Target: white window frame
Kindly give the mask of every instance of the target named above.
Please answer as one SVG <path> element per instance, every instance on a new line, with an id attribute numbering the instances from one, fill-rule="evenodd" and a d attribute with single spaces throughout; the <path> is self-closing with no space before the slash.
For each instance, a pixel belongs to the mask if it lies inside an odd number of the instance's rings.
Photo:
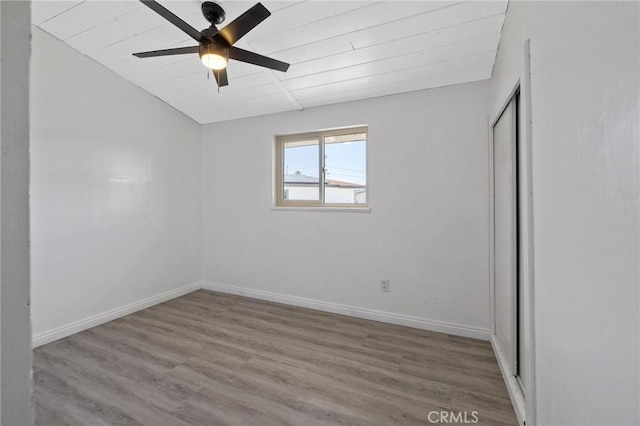
<path id="1" fill-rule="evenodd" d="M 351 210 L 369 210 L 368 153 L 369 135 L 367 126 L 358 126 L 352 127 L 310 132 L 281 135 L 275 135 L 274 153 L 275 161 L 274 174 L 274 207 L 279 208 L 309 208 L 330 210 L 335 208 Z M 322 201 L 325 197 L 324 193 L 325 189 L 326 171 L 324 150 L 325 152 L 325 138 L 329 137 L 355 134 L 364 132 L 366 144 L 365 173 L 366 203 L 326 203 Z M 318 140 L 319 152 L 319 201 L 295 200 L 284 200 L 284 147 L 287 142 L 306 140 L 314 140 Z"/>

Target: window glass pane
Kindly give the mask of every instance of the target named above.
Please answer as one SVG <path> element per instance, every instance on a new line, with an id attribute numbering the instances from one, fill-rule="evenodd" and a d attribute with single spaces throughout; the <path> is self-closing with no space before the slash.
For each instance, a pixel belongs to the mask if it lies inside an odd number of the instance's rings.
<path id="1" fill-rule="evenodd" d="M 366 133 L 361 133 L 344 135 L 325 137 L 324 142 L 325 166 L 325 203 L 358 204 L 367 204 L 366 171 Z"/>
<path id="2" fill-rule="evenodd" d="M 319 140 L 304 140 L 300 141 L 285 142 L 283 151 L 284 155 L 283 164 L 283 200 L 314 201 L 319 201 L 320 194 L 319 175 Z"/>

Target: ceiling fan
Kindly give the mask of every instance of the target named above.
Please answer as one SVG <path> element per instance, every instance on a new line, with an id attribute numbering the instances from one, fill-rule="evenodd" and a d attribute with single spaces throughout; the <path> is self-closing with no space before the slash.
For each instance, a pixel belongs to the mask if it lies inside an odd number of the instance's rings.
<path id="1" fill-rule="evenodd" d="M 198 53 L 203 64 L 213 71 L 218 87 L 227 86 L 228 82 L 226 67 L 229 59 L 240 61 L 279 71 L 286 72 L 289 67 L 287 63 L 233 46 L 240 39 L 265 19 L 272 14 L 260 3 L 258 3 L 246 11 L 236 19 L 219 31 L 215 24 L 221 24 L 225 18 L 225 13 L 221 6 L 211 1 L 202 2 L 201 10 L 205 18 L 211 25 L 202 31 L 198 31 L 154 0 L 139 0 L 199 43 L 198 46 L 184 47 L 136 53 L 132 54 L 139 58 Z"/>

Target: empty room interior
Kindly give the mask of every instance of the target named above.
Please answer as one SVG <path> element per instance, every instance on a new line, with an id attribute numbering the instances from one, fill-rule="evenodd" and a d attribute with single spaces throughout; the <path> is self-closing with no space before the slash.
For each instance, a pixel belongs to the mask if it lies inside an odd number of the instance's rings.
<path id="1" fill-rule="evenodd" d="M 640 425 L 640 1 L 231 1 L 42 0 L 0 2 L 0 331 L 0 421 L 2 426 L 45 425 L 526 425 Z"/>

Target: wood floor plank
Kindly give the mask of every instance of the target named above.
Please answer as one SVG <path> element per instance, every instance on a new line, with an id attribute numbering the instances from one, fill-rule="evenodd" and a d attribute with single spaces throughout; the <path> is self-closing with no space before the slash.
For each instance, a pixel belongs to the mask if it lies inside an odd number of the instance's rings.
<path id="1" fill-rule="evenodd" d="M 431 411 L 477 412 L 478 425 L 516 425 L 517 421 L 491 348 L 487 342 L 371 321 L 237 296 L 206 291 L 197 291 L 41 347 L 34 350 L 34 396 L 36 423 L 43 426 L 72 425 L 148 425 L 152 426 L 209 425 L 351 425 L 375 426 L 430 424 Z"/>
<path id="2" fill-rule="evenodd" d="M 205 387 L 202 393 L 213 394 L 217 392 L 223 392 L 226 396 L 235 395 L 237 399 L 245 404 L 250 401 L 252 409 L 259 409 L 262 418 L 276 420 L 276 424 L 326 424 L 327 420 L 332 424 L 366 424 L 366 419 L 358 419 L 351 415 L 351 410 L 344 406 L 337 406 L 332 410 L 327 410 L 315 404 L 306 401 L 303 394 L 289 386 L 285 386 L 281 383 L 269 383 L 243 369 L 230 370 L 208 361 L 195 358 L 176 369 L 176 373 L 204 383 Z"/>
<path id="3" fill-rule="evenodd" d="M 142 360 L 150 364 L 157 365 L 168 368 L 172 368 L 188 359 L 189 355 L 181 351 L 175 352 L 161 345 L 140 339 L 126 329 L 118 329 L 115 322 L 112 322 L 84 331 L 79 335 L 95 335 L 96 338 L 113 347 L 113 350 L 124 355 L 128 355 L 134 358 Z"/>
<path id="4" fill-rule="evenodd" d="M 437 338 L 401 336 L 391 336 L 384 334 L 379 334 L 374 331 L 368 334 L 363 346 L 375 349 L 384 350 L 395 352 L 401 351 L 404 356 L 421 356 L 423 352 L 432 349 L 442 349 L 455 354 L 464 354 L 478 356 L 492 356 L 492 351 L 490 345 L 480 345 L 476 343 L 471 338 L 468 344 L 458 339 L 453 339 L 446 335 L 441 336 Z"/>
<path id="5" fill-rule="evenodd" d="M 428 410 L 441 410 L 445 408 L 427 404 L 423 401 L 416 403 L 386 391 L 356 384 L 348 380 L 343 380 L 323 374 L 260 357 L 254 357 L 249 362 L 246 367 L 253 375 L 278 384 L 284 384 L 296 389 L 308 397 L 334 404 L 345 404 L 361 416 L 367 418 L 370 424 L 390 425 L 388 424 L 411 425 L 426 424 Z"/>
<path id="6" fill-rule="evenodd" d="M 361 337 L 354 339 L 346 336 L 338 335 L 328 340 L 325 335 L 319 336 L 295 329 L 293 324 L 288 327 L 271 327 L 268 322 L 261 320 L 256 323 L 252 318 L 242 322 L 236 315 L 233 319 L 226 317 L 226 321 L 223 326 L 218 322 L 209 322 L 200 320 L 196 317 L 188 314 L 181 314 L 176 311 L 166 310 L 160 314 L 153 312 L 139 313 L 138 320 L 145 321 L 165 327 L 175 327 L 183 332 L 188 330 L 194 338 L 210 341 L 210 337 L 219 331 L 264 338 L 268 341 L 275 339 L 287 346 L 294 346 L 307 349 L 316 352 L 330 354 L 389 369 L 398 370 L 401 359 L 399 355 L 390 354 L 385 352 L 362 348 L 359 344 Z"/>
<path id="7" fill-rule="evenodd" d="M 455 389 L 452 393 L 452 408 L 455 410 L 478 411 L 485 418 L 502 422 L 508 422 L 512 420 L 514 415 L 513 408 L 508 399 L 495 396 L 480 392 L 471 391 L 460 389 Z"/>
<path id="8" fill-rule="evenodd" d="M 502 377 L 498 377 L 477 372 L 453 368 L 444 366 L 424 365 L 419 364 L 408 361 L 404 361 L 400 366 L 400 371 L 410 375 L 448 384 L 452 389 L 463 389 L 473 391 L 482 392 L 503 398 L 508 400 L 508 395 Z"/>
<path id="9" fill-rule="evenodd" d="M 110 352 L 88 343 L 83 336 L 75 336 L 65 341 L 65 347 L 59 347 L 57 351 L 51 349 L 52 353 L 62 356 L 71 356 L 76 366 L 82 366 L 97 374 L 102 374 L 127 389 L 135 388 L 137 396 L 139 396 L 147 403 L 162 409 L 175 409 L 180 402 L 191 396 L 187 393 L 179 393 L 168 387 L 160 385 L 160 380 L 168 373 L 168 369 L 157 369 L 137 361 L 133 358 L 120 356 L 116 353 Z"/>
<path id="10" fill-rule="evenodd" d="M 40 352 L 38 362 L 44 365 L 46 369 L 34 368 L 34 388 L 37 393 L 44 376 L 44 382 L 55 384 L 49 387 L 50 395 L 57 392 L 67 397 L 67 404 L 81 407 L 104 423 L 118 425 L 122 424 L 128 425 L 164 424 L 172 420 L 169 412 L 151 405 L 137 394 L 135 387 L 128 388 L 113 377 L 102 374 L 98 369 L 98 364 L 89 369 L 84 366 L 73 361 L 73 357 L 52 353 L 48 349 Z M 38 421 L 43 424 L 47 424 L 46 418 Z M 175 423 L 180 424 L 176 419 Z"/>
<path id="11" fill-rule="evenodd" d="M 114 424 L 113 420 L 108 423 L 104 417 L 114 417 L 116 412 L 109 407 L 99 403 L 87 396 L 82 394 L 76 389 L 57 377 L 46 369 L 34 368 L 33 372 L 34 378 L 34 387 L 40 391 L 34 393 L 34 400 L 36 419 L 36 425 L 62 425 L 81 424 L 83 418 L 91 418 L 94 425 L 105 425 Z M 68 403 L 72 400 L 73 404 Z"/>
<path id="12" fill-rule="evenodd" d="M 287 364 L 299 366 L 314 371 L 321 371 L 329 375 L 368 386 L 398 393 L 407 398 L 412 398 L 438 405 L 450 403 L 449 387 L 445 384 L 397 372 L 396 369 L 389 370 L 320 351 L 316 348 L 308 348 L 294 340 L 272 335 L 267 339 L 263 339 L 264 335 L 251 329 L 234 330 L 230 329 L 221 329 L 215 336 L 231 344 L 259 355 L 277 360 Z"/>
<path id="13" fill-rule="evenodd" d="M 478 353 L 473 354 L 456 352 L 456 357 L 451 357 L 451 350 L 442 347 L 424 346 L 417 351 L 412 351 L 402 356 L 403 361 L 409 361 L 421 365 L 432 365 L 435 367 L 444 367 L 461 370 L 466 372 L 479 373 L 492 376 L 501 377 L 501 373 L 496 363 L 493 353 L 482 354 Z"/>

